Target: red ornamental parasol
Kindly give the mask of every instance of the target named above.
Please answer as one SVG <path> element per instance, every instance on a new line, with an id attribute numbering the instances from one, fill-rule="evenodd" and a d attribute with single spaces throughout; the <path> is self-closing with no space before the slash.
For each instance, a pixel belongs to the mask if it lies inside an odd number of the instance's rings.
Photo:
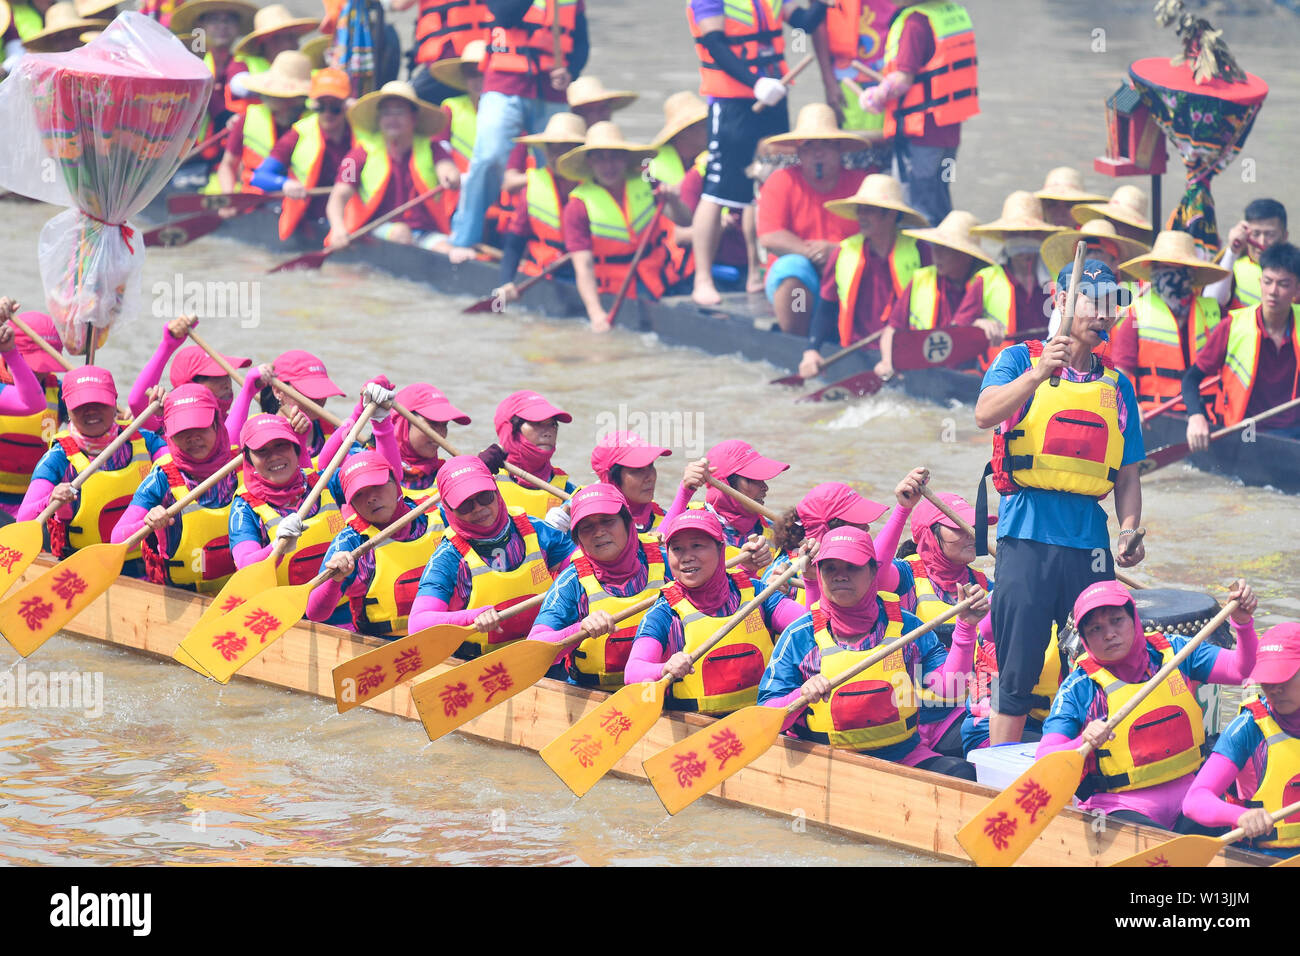
<path id="1" fill-rule="evenodd" d="M 1247 73 L 1241 82 L 1215 78 L 1195 83 L 1191 59 L 1176 65 L 1167 58 L 1157 57 L 1136 61 L 1130 68 L 1131 79 L 1152 117 L 1178 149 L 1186 167 L 1187 185 L 1181 202 L 1164 228 L 1188 231 L 1207 254 L 1218 248 L 1219 238 L 1209 181 L 1232 162 L 1243 146 L 1269 89 L 1260 77 Z"/>
<path id="2" fill-rule="evenodd" d="M 105 330 L 138 314 L 139 277 L 143 263 L 143 243 L 128 222 L 166 185 L 194 143 L 196 128 L 209 99 L 213 79 L 206 66 L 167 30 L 141 14 L 122 14 L 92 43 L 65 54 L 27 54 L 0 90 L 0 126 L 10 134 L 0 161 L 0 186 L 41 201 L 71 207 L 43 227 L 38 244 L 38 257 L 49 312 L 69 349 L 78 353 L 85 347 L 87 325 Z"/>

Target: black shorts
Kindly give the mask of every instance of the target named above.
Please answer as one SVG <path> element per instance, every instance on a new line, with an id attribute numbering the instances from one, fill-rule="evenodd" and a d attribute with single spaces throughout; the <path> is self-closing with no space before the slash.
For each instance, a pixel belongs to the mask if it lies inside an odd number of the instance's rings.
<path id="1" fill-rule="evenodd" d="M 701 198 L 729 207 L 746 207 L 754 202 L 754 182 L 745 174 L 761 139 L 790 131 L 787 103 L 784 99 L 774 107 L 766 107 L 758 113 L 753 112 L 754 99 L 713 98 L 709 108 L 709 159 L 705 174 Z"/>

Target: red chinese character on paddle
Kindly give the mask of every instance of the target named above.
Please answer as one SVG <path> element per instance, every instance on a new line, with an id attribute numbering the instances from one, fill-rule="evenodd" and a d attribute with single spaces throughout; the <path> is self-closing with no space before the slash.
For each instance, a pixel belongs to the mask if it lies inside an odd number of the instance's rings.
<path id="1" fill-rule="evenodd" d="M 226 661 L 235 661 L 247 645 L 246 639 L 241 636 L 237 636 L 234 630 L 218 635 L 214 638 L 211 646 L 221 654 Z"/>
<path id="2" fill-rule="evenodd" d="M 592 738 L 591 734 L 586 734 L 574 739 L 571 745 L 571 751 L 577 758 L 582 767 L 587 768 L 593 766 L 595 758 L 602 750 L 603 746 L 602 741 Z"/>
<path id="3" fill-rule="evenodd" d="M 743 753 L 744 747 L 741 741 L 732 729 L 725 729 L 711 738 L 709 746 L 715 758 L 719 760 L 719 771 L 723 768 L 728 760 Z"/>
<path id="4" fill-rule="evenodd" d="M 265 643 L 268 635 L 281 628 L 281 623 L 277 618 L 261 608 L 256 608 L 244 621 L 244 627 L 249 630 L 252 634 L 261 638 L 261 643 Z"/>
<path id="5" fill-rule="evenodd" d="M 1170 864 L 1164 855 L 1160 855 L 1148 861 L 1147 866 L 1150 867 L 1169 867 Z"/>
<path id="6" fill-rule="evenodd" d="M 373 690 L 382 686 L 386 678 L 383 668 L 379 665 L 374 665 L 362 670 L 358 676 L 358 692 L 360 696 L 366 696 Z"/>
<path id="7" fill-rule="evenodd" d="M 396 675 L 398 679 L 409 673 L 418 673 L 422 666 L 419 648 L 411 648 L 398 655 L 394 660 Z"/>
<path id="8" fill-rule="evenodd" d="M 35 596 L 21 603 L 18 612 L 30 630 L 37 631 L 54 610 L 54 604 L 43 601 L 39 596 Z"/>
<path id="9" fill-rule="evenodd" d="M 616 708 L 612 708 L 609 713 L 605 714 L 600 721 L 602 728 L 613 737 L 616 745 L 621 734 L 631 729 L 633 721 Z"/>
<path id="10" fill-rule="evenodd" d="M 514 684 L 504 663 L 498 663 L 491 666 L 477 678 L 486 696 L 485 702 L 489 702 L 496 693 L 508 691 Z"/>
<path id="11" fill-rule="evenodd" d="M 77 595 L 84 593 L 87 589 L 86 583 L 81 577 L 71 570 L 65 570 L 55 576 L 52 589 L 56 596 L 65 601 L 65 609 L 71 609 L 73 602 Z"/>
<path id="12" fill-rule="evenodd" d="M 462 709 L 468 706 L 473 699 L 473 694 L 469 692 L 465 683 L 461 682 L 456 684 L 445 686 L 440 693 L 440 697 L 443 703 L 445 716 L 450 717 L 454 716 Z"/>
<path id="13" fill-rule="evenodd" d="M 1035 781 L 1029 780 L 1017 792 L 1018 796 L 1016 802 L 1029 816 L 1030 825 L 1034 823 L 1039 812 L 1048 806 L 1050 799 L 1050 793 Z"/>
<path id="14" fill-rule="evenodd" d="M 693 751 L 677 757 L 671 768 L 677 776 L 677 781 L 680 787 L 685 788 L 692 786 L 693 780 L 703 775 L 708 765 L 697 758 L 697 754 Z"/>
<path id="15" fill-rule="evenodd" d="M 987 818 L 984 833 L 990 837 L 998 850 L 1006 850 L 1010 840 L 1014 835 L 1019 823 L 1018 819 L 1009 818 L 1007 812 L 1003 811 L 995 816 Z"/>
<path id="16" fill-rule="evenodd" d="M 222 614 L 228 613 L 241 606 L 245 603 L 245 599 L 235 595 L 229 595 L 222 603 L 220 610 Z"/>
<path id="17" fill-rule="evenodd" d="M 7 572 L 12 572 L 14 565 L 23 558 L 23 552 L 19 550 L 8 547 L 0 547 L 0 566 Z"/>

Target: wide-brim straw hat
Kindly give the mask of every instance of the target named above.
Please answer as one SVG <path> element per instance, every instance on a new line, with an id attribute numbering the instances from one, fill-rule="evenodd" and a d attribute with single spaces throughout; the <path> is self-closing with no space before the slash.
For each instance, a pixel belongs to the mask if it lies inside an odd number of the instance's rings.
<path id="1" fill-rule="evenodd" d="M 1029 191 L 1018 190 L 1008 195 L 1004 201 L 1001 214 L 997 219 L 976 227 L 972 230 L 975 235 L 1001 239 L 1015 235 L 1023 235 L 1040 238 L 1065 230 L 1044 220 L 1041 200 Z"/>
<path id="2" fill-rule="evenodd" d="M 631 91 L 607 91 L 597 77 L 583 75 L 572 81 L 567 88 L 566 93 L 568 105 L 571 111 L 577 107 L 608 101 L 613 112 L 627 107 L 638 98 L 638 93 Z"/>
<path id="3" fill-rule="evenodd" d="M 663 105 L 665 124 L 651 142 L 656 146 L 663 146 L 680 133 L 693 126 L 706 121 L 708 117 L 708 105 L 694 91 L 681 91 L 668 96 Z"/>
<path id="4" fill-rule="evenodd" d="M 790 132 L 769 137 L 759 142 L 759 150 L 770 149 L 785 152 L 795 151 L 800 143 L 811 141 L 829 141 L 846 148 L 861 148 L 867 142 L 862 136 L 839 128 L 833 108 L 823 103 L 814 103 L 803 106 L 797 115 L 795 126 Z"/>
<path id="5" fill-rule="evenodd" d="M 7 32 L 12 21 L 12 15 L 8 5 L 4 0 L 0 0 L 0 38 Z"/>
<path id="6" fill-rule="evenodd" d="M 1082 174 L 1073 167 L 1055 167 L 1047 174 L 1043 188 L 1033 194 L 1041 200 L 1051 200 L 1080 203 L 1106 202 L 1106 196 L 1089 192 L 1085 189 Z"/>
<path id="7" fill-rule="evenodd" d="M 1149 207 L 1147 194 L 1138 187 L 1131 185 L 1122 185 L 1116 189 L 1109 200 L 1104 203 L 1091 203 L 1078 205 L 1072 208 L 1072 215 L 1080 224 L 1099 217 L 1105 217 L 1115 222 L 1139 229 L 1152 230 L 1152 224 L 1149 218 Z"/>
<path id="8" fill-rule="evenodd" d="M 573 144 L 578 147 L 586 142 L 587 125 L 581 117 L 572 113 L 562 112 L 551 115 L 542 133 L 519 136 L 514 138 L 514 142 L 527 145 L 562 145 Z"/>
<path id="9" fill-rule="evenodd" d="M 270 67 L 262 72 L 249 75 L 245 82 L 246 88 L 251 92 L 263 97 L 290 99 L 310 96 L 312 67 L 310 59 L 298 50 L 286 50 L 277 54 Z"/>
<path id="10" fill-rule="evenodd" d="M 386 83 L 379 90 L 363 95 L 348 111 L 348 118 L 351 124 L 364 130 L 377 131 L 377 111 L 382 100 L 391 97 L 405 100 L 417 109 L 415 124 L 416 133 L 431 137 L 442 132 L 447 124 L 446 114 L 439 108 L 419 99 L 410 82 L 395 80 Z"/>
<path id="11" fill-rule="evenodd" d="M 262 40 L 275 34 L 286 33 L 296 37 L 300 37 L 316 29 L 320 21 L 316 18 L 295 18 L 286 7 L 280 4 L 272 4 L 257 11 L 254 18 L 252 31 L 243 37 L 232 46 L 232 55 L 237 56 L 244 52 L 256 53 L 255 47 Z"/>
<path id="12" fill-rule="evenodd" d="M 468 88 L 461 69 L 463 64 L 470 63 L 481 66 L 486 54 L 486 43 L 482 40 L 473 40 L 466 44 L 460 55 L 437 61 L 428 67 L 428 71 L 436 80 L 445 85 L 465 92 Z"/>
<path id="13" fill-rule="evenodd" d="M 88 30 L 101 30 L 109 24 L 107 20 L 86 19 L 79 16 L 71 0 L 53 4 L 46 12 L 43 29 L 22 41 L 25 49 L 30 52 L 62 52 L 83 45 L 79 35 Z"/>
<path id="14" fill-rule="evenodd" d="M 1168 230 L 1159 232 L 1150 251 L 1120 264 L 1120 270 L 1137 279 L 1149 281 L 1155 265 L 1182 266 L 1192 271 L 1192 285 L 1197 288 L 1224 279 L 1230 274 L 1230 270 L 1201 258 L 1197 253 L 1197 244 L 1191 235 L 1183 231 Z"/>
<path id="15" fill-rule="evenodd" d="M 192 33 L 199 19 L 206 14 L 228 12 L 237 14 L 240 18 L 239 35 L 245 34 L 252 30 L 254 21 L 258 8 L 245 0 L 189 0 L 174 11 L 169 22 L 169 29 L 176 34 Z"/>
<path id="16" fill-rule="evenodd" d="M 78 16 L 89 19 L 107 19 L 98 15 L 114 8 L 127 0 L 74 0 L 74 7 Z"/>
<path id="17" fill-rule="evenodd" d="M 892 176 L 884 174 L 871 174 L 866 176 L 853 196 L 841 199 L 827 201 L 824 208 L 842 218 L 857 221 L 857 208 L 866 206 L 893 210 L 903 214 L 898 224 L 903 227 L 924 228 L 928 226 L 928 221 L 924 215 L 908 206 L 903 200 L 903 189 L 901 183 Z"/>
<path id="18" fill-rule="evenodd" d="M 978 225 L 978 219 L 971 213 L 961 210 L 952 210 L 940 223 L 937 227 L 905 230 L 903 234 L 934 245 L 939 245 L 971 256 L 988 265 L 995 264 L 993 259 L 985 252 L 971 231 Z"/>
<path id="19" fill-rule="evenodd" d="M 327 67 L 326 53 L 334 38 L 325 34 L 309 39 L 301 44 L 300 51 L 310 59 L 313 69 L 322 69 Z"/>
<path id="20" fill-rule="evenodd" d="M 656 155 L 657 150 L 651 146 L 627 142 L 617 124 L 610 121 L 602 121 L 592 125 L 587 132 L 583 145 L 564 154 L 556 164 L 557 171 L 567 178 L 579 181 L 590 179 L 592 175 L 588 161 L 588 154 L 596 150 L 613 150 L 623 152 L 633 164 L 637 164 Z"/>
<path id="21" fill-rule="evenodd" d="M 1115 246 L 1117 263 L 1147 252 L 1150 247 L 1140 241 L 1119 235 L 1113 223 L 1103 217 L 1087 221 L 1080 229 L 1059 232 L 1047 238 L 1040 249 L 1040 255 L 1049 272 L 1055 277 L 1065 265 L 1073 261 L 1077 242 L 1082 239 L 1086 241 L 1102 239 Z"/>

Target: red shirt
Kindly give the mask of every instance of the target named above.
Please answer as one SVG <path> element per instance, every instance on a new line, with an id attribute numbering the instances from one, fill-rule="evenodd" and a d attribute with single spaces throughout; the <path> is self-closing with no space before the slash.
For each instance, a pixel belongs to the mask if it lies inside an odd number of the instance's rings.
<path id="1" fill-rule="evenodd" d="M 517 96 L 533 99 L 540 98 L 546 102 L 567 103 L 567 92 L 555 90 L 551 84 L 549 76 L 539 77 L 536 72 L 520 73 L 498 71 L 491 68 L 491 57 L 484 77 L 483 92 L 491 91 L 510 96 Z M 585 16 L 584 0 L 578 0 L 575 16 L 580 19 Z"/>
<path id="2" fill-rule="evenodd" d="M 878 256 L 871 250 L 870 243 L 863 241 L 863 253 L 866 259 L 854 311 L 852 340 L 856 341 L 881 329 L 894 306 L 894 292 L 892 275 L 887 257 Z M 832 253 L 823 274 L 820 298 L 837 303 L 839 296 L 835 275 L 836 264 L 841 250 L 837 247 Z M 928 245 L 920 242 L 918 249 L 922 266 L 928 266 L 932 262 Z"/>
<path id="3" fill-rule="evenodd" d="M 1025 289 L 1008 270 L 1007 275 L 1011 282 L 1015 301 L 1017 332 L 1047 327 L 1051 310 L 1051 294 L 1037 284 Z M 953 316 L 951 324 L 962 326 L 970 325 L 984 316 L 983 295 L 983 277 L 973 279 L 967 286 L 965 295 Z"/>
<path id="4" fill-rule="evenodd" d="M 339 166 L 352 148 L 353 140 L 350 127 L 345 127 L 346 137 L 342 142 L 336 142 L 328 138 L 324 139 L 324 148 L 318 180 L 316 187 L 332 186 Z M 279 162 L 288 173 L 293 152 L 299 140 L 299 132 L 291 127 L 277 141 L 269 157 Z M 305 219 L 316 219 L 325 217 L 328 195 L 313 197 L 305 215 Z"/>
<path id="5" fill-rule="evenodd" d="M 562 218 L 562 227 L 566 248 L 568 252 L 591 251 L 593 247 L 589 218 L 585 204 L 578 198 L 569 198 L 564 206 Z M 609 191 L 621 209 L 625 201 L 625 187 L 620 184 L 617 191 Z"/>
<path id="6" fill-rule="evenodd" d="M 226 150 L 242 161 L 243 151 L 243 138 L 246 115 L 237 115 L 231 125 L 229 134 L 226 141 Z M 273 121 L 277 144 L 287 133 L 292 132 L 292 124 L 282 127 Z"/>
<path id="7" fill-rule="evenodd" d="M 896 66 L 898 70 L 916 75 L 935 54 L 935 38 L 928 19 L 921 15 L 911 15 L 905 22 L 900 40 L 898 57 Z M 960 142 L 960 122 L 941 127 L 935 124 L 932 115 L 926 114 L 924 133 L 918 137 L 907 137 L 916 145 L 935 147 L 957 147 Z"/>
<path id="8" fill-rule="evenodd" d="M 417 196 L 410 170 L 410 150 L 398 157 L 389 152 L 389 159 L 392 172 L 383 197 L 371 218 L 378 218 Z M 420 203 L 401 214 L 396 221 L 404 223 L 414 230 L 427 232 L 436 231 L 437 225 L 425 203 Z M 346 153 L 345 161 L 350 160 L 359 176 L 367 158 L 364 147 L 358 145 Z M 435 162 L 450 158 L 449 151 L 434 137 L 430 141 Z"/>
<path id="9" fill-rule="evenodd" d="M 965 323 L 957 323 L 954 317 L 967 291 L 965 283 L 954 282 L 940 275 L 936 277 L 939 291 L 939 314 L 936 327 L 942 327 L 960 324 L 969 324 L 969 320 Z M 909 319 L 911 291 L 911 282 L 895 300 L 890 309 L 887 324 L 898 330 L 907 330 L 911 328 Z"/>
<path id="10" fill-rule="evenodd" d="M 1264 329 L 1262 318 L 1262 305 L 1255 309 L 1255 319 L 1260 332 L 1260 346 L 1254 385 L 1245 413 L 1247 418 L 1295 398 L 1297 369 L 1296 344 L 1292 338 L 1290 320 L 1286 327 L 1286 340 L 1280 349 Z M 1198 355 L 1194 364 L 1208 376 L 1220 372 L 1226 359 L 1228 340 L 1232 323 L 1231 318 L 1226 318 L 1210 332 L 1203 350 Z M 1284 429 L 1300 426 L 1300 409 L 1293 409 L 1271 417 L 1260 423 L 1260 429 Z"/>
<path id="11" fill-rule="evenodd" d="M 506 169 L 523 172 L 527 170 L 528 153 L 529 149 L 528 145 L 523 143 L 516 143 L 513 147 L 509 155 Z"/>
<path id="12" fill-rule="evenodd" d="M 235 76 L 248 71 L 248 66 L 243 60 L 231 58 L 227 62 L 224 69 L 220 69 L 214 77 L 214 83 L 208 105 L 208 112 L 213 124 L 211 135 L 219 131 L 230 114 L 226 107 L 225 92 L 227 83 Z"/>
<path id="13" fill-rule="evenodd" d="M 858 231 L 856 220 L 847 220 L 831 213 L 824 207 L 827 201 L 852 196 L 865 177 L 865 171 L 840 169 L 833 187 L 826 193 L 816 192 L 797 168 L 783 168 L 775 171 L 764 183 L 759 194 L 757 213 L 757 232 L 760 239 L 765 235 L 784 230 L 792 233 L 805 241 L 824 240 L 839 242 Z M 768 266 L 779 257 L 769 253 Z"/>
<path id="14" fill-rule="evenodd" d="M 526 191 L 522 190 L 518 193 L 512 217 L 505 230 L 509 234 L 532 238 L 535 234 L 532 228 L 526 200 Z M 567 229 L 564 225 L 568 218 L 568 200 L 571 192 L 579 183 L 561 176 L 555 176 L 562 217 L 562 229 L 567 234 Z M 590 249 L 590 237 L 584 205 L 582 211 L 582 228 L 586 230 L 586 248 Z"/>

